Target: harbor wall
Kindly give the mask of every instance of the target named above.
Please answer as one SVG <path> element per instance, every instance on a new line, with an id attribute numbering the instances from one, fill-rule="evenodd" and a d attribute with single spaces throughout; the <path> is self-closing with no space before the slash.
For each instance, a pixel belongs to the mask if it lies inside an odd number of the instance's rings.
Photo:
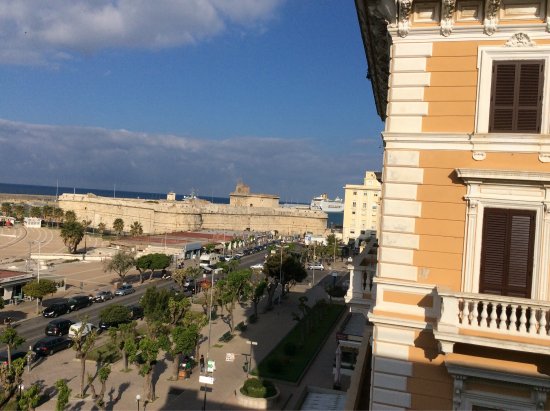
<path id="1" fill-rule="evenodd" d="M 76 213 L 78 220 L 91 220 L 91 227 L 97 228 L 100 223 L 104 223 L 107 229 L 112 229 L 114 220 L 120 217 L 124 222 L 126 231 L 135 220 L 142 225 L 145 234 L 156 234 L 179 231 L 191 231 L 204 229 L 223 230 L 277 231 L 282 234 L 303 234 L 307 232 L 320 235 L 326 231 L 328 214 L 318 211 L 291 209 L 279 207 L 241 207 L 222 204 L 214 204 L 203 200 L 195 199 L 179 201 L 129 199 L 102 197 L 91 194 L 64 194 L 59 197 L 59 205 L 64 211 L 71 210 Z"/>

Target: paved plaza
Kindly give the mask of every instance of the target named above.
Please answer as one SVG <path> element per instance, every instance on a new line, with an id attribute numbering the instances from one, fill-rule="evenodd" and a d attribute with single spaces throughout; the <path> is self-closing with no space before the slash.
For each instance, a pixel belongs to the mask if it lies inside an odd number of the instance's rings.
<path id="1" fill-rule="evenodd" d="M 244 370 L 245 356 L 250 350 L 249 340 L 259 342 L 253 349 L 253 366 L 265 356 L 296 323 L 292 318 L 292 313 L 297 312 L 298 298 L 306 293 L 310 303 L 327 296 L 322 288 L 297 285 L 283 302 L 265 314 L 261 303 L 259 321 L 251 325 L 242 333 L 237 332 L 235 338 L 228 343 L 219 343 L 218 338 L 230 329 L 221 319 L 212 322 L 209 357 L 216 362 L 215 381 L 213 386 L 208 387 L 206 409 L 239 409 L 234 395 L 247 376 Z M 189 379 L 172 381 L 174 365 L 171 358 L 160 355 L 154 373 L 157 399 L 151 403 L 140 402 L 140 410 L 159 410 L 202 409 L 204 393 L 199 382 L 199 371 L 197 367 Z M 51 388 L 57 379 L 66 378 L 73 391 L 71 409 L 89 410 L 94 408 L 91 399 L 80 400 L 73 397 L 79 390 L 80 363 L 75 358 L 74 350 L 66 350 L 35 364 L 29 373 L 25 373 L 25 385 L 40 381 L 46 388 L 46 393 L 53 396 L 51 400 L 40 406 L 37 410 L 49 410 L 55 408 L 55 391 Z M 337 326 L 299 385 L 276 383 L 281 392 L 277 409 L 295 409 L 300 393 L 309 385 L 332 389 L 332 367 L 336 345 L 335 332 Z M 81 283 L 85 293 L 111 286 L 116 279 L 111 273 L 104 273 L 102 262 L 74 262 L 56 265 L 51 271 L 67 277 L 67 281 L 71 286 L 61 296 L 81 293 Z M 137 410 L 136 395 L 146 396 L 143 387 L 143 377 L 138 374 L 136 369 L 126 372 L 121 371 L 122 365 L 120 361 L 112 365 L 112 372 L 107 383 L 106 397 L 109 409 L 122 410 Z M 0 237 L 0 262 L 1 266 L 22 264 L 29 254 L 29 241 L 42 240 L 41 252 L 48 253 L 64 252 L 65 248 L 55 229 L 35 229 L 26 231 L 25 238 L 6 247 L 6 238 L 13 241 L 13 237 Z M 31 302 L 23 302 L 16 307 L 21 322 L 34 316 L 35 305 Z M 246 318 L 253 312 L 250 306 L 238 306 L 235 312 L 235 325 Z M 96 238 L 89 238 L 87 243 L 91 249 L 99 249 L 107 245 Z M 200 348 L 202 354 L 207 354 L 209 342 L 204 340 Z M 88 361 L 87 370 L 93 374 L 96 370 L 96 364 Z M 235 360 L 231 363 L 226 361 L 226 353 L 235 353 Z M 203 331 L 203 335 L 209 335 L 208 325 Z M 101 336 L 99 341 L 106 341 L 107 336 Z M 99 385 L 96 381 L 96 390 L 99 391 Z M 8 305 L 4 311 L 12 309 Z M 150 286 L 154 282 L 142 286 Z"/>

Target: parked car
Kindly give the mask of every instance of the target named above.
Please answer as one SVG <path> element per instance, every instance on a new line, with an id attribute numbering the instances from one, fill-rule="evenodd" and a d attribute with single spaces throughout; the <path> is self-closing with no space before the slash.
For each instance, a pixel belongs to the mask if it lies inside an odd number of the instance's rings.
<path id="1" fill-rule="evenodd" d="M 121 296 L 130 294 L 135 292 L 135 290 L 131 284 L 124 284 L 118 288 L 115 292 L 115 296 Z"/>
<path id="2" fill-rule="evenodd" d="M 98 291 L 93 298 L 93 301 L 96 302 L 104 302 L 108 300 L 113 299 L 114 297 L 113 293 L 111 291 L 107 291 L 103 290 L 105 291 Z"/>
<path id="3" fill-rule="evenodd" d="M 51 336 L 40 339 L 34 345 L 32 349 L 36 354 L 40 356 L 44 356 L 51 355 L 58 351 L 68 348 L 72 346 L 72 341 L 68 338 L 56 336 Z"/>
<path id="4" fill-rule="evenodd" d="M 58 302 L 60 303 L 54 303 L 45 308 L 42 313 L 44 317 L 57 317 L 57 316 L 69 313 L 71 309 L 68 303 L 62 302 Z"/>
<path id="5" fill-rule="evenodd" d="M 45 334 L 48 336 L 59 336 L 63 335 L 68 334 L 70 326 L 74 324 L 74 322 L 68 319 L 57 319 L 49 322 L 45 329 Z"/>
<path id="6" fill-rule="evenodd" d="M 307 268 L 310 270 L 324 270 L 324 265 L 321 263 L 311 263 L 313 264 L 309 264 Z"/>
<path id="7" fill-rule="evenodd" d="M 249 267 L 252 269 L 260 269 L 260 270 L 264 268 L 264 264 L 260 263 L 252 265 Z"/>
<path id="8" fill-rule="evenodd" d="M 87 336 L 88 334 L 97 329 L 97 327 L 90 323 L 86 323 L 84 324 L 81 322 L 77 322 L 70 326 L 68 334 L 69 339 L 70 338 L 75 338 L 80 332 L 80 336 L 83 337 Z"/>
<path id="9" fill-rule="evenodd" d="M 19 352 L 12 352 L 11 355 L 11 360 L 12 362 L 16 360 L 16 359 L 23 358 L 26 364 L 26 357 L 27 353 L 22 351 L 17 351 Z M 8 364 L 8 357 L 7 352 L 3 352 L 1 353 L 0 354 L 0 365 L 5 366 L 9 365 Z"/>
<path id="10" fill-rule="evenodd" d="M 92 300 L 89 296 L 79 295 L 69 298 L 68 303 L 69 306 L 71 311 L 75 311 L 80 309 L 85 308 L 93 304 Z"/>

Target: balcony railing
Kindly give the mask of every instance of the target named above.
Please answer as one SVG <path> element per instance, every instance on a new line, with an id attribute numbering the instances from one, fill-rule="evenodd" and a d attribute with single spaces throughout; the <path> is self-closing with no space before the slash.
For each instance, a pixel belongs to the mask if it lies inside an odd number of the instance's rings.
<path id="1" fill-rule="evenodd" d="M 550 302 L 545 302 L 513 297 L 482 294 L 460 293 L 443 293 L 439 293 L 441 300 L 441 313 L 436 329 L 436 334 L 443 338 L 449 337 L 449 342 L 459 342 L 463 340 L 455 336 L 461 335 L 474 335 L 491 338 L 491 334 L 496 335 L 509 336 L 509 339 L 498 339 L 511 341 L 516 337 L 526 337 L 532 339 L 536 345 L 539 338 L 541 344 L 550 344 Z M 460 332 L 460 330 L 474 330 L 478 332 L 474 334 L 466 332 Z"/>

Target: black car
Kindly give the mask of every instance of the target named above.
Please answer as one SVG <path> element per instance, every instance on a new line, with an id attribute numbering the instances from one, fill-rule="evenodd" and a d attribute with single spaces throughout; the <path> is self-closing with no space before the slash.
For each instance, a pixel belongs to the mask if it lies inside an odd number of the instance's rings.
<path id="1" fill-rule="evenodd" d="M 41 339 L 34 344 L 33 350 L 36 354 L 40 356 L 44 356 L 51 355 L 58 351 L 68 348 L 72 346 L 72 342 L 69 338 L 54 336 L 50 336 Z"/>
<path id="2" fill-rule="evenodd" d="M 26 355 L 28 354 L 25 352 L 19 351 L 17 352 L 12 352 L 11 355 L 11 359 L 12 363 L 17 359 L 21 358 L 26 360 Z M 0 354 L 0 365 L 6 366 L 8 363 L 8 357 L 7 352 L 3 352 L 1 353 Z"/>
<path id="3" fill-rule="evenodd" d="M 58 303 L 56 303 L 52 304 L 43 310 L 43 316 L 46 317 L 57 317 L 57 316 L 69 313 L 71 309 L 68 303 L 62 302 Z"/>
<path id="4" fill-rule="evenodd" d="M 57 319 L 52 321 L 46 326 L 45 331 L 46 336 L 59 336 L 63 335 L 68 334 L 70 326 L 75 323 L 68 319 Z"/>
<path id="5" fill-rule="evenodd" d="M 85 308 L 93 304 L 93 301 L 89 296 L 80 295 L 69 298 L 68 303 L 69 306 L 71 311 L 75 311 L 80 309 Z"/>

